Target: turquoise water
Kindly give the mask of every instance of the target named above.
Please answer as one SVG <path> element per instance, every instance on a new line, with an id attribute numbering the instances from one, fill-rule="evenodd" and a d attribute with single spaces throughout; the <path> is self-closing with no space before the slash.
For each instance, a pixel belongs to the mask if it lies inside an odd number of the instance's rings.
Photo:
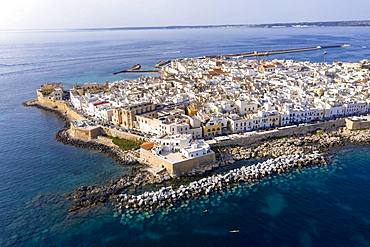
<path id="1" fill-rule="evenodd" d="M 370 148 L 353 148 L 340 151 L 334 157 L 334 164 L 327 169 L 317 168 L 287 177 L 281 177 L 265 181 L 251 188 L 243 186 L 236 187 L 223 194 L 194 200 L 186 207 L 180 207 L 145 220 L 138 217 L 122 220 L 113 217 L 111 208 L 104 208 L 77 215 L 67 215 L 68 204 L 63 198 L 63 194 L 80 185 L 100 184 L 129 171 L 128 167 L 121 167 L 104 155 L 58 143 L 54 138 L 55 133 L 64 123 L 53 114 L 34 108 L 25 108 L 21 104 L 24 100 L 34 97 L 35 89 L 44 81 L 61 81 L 69 85 L 82 81 L 102 81 L 124 78 L 112 76 L 112 72 L 137 63 L 147 67 L 162 59 L 256 50 L 286 48 L 338 43 L 351 43 L 352 47 L 345 50 L 330 50 L 326 58 L 319 52 L 283 55 L 278 57 L 315 61 L 334 60 L 354 61 L 370 57 L 370 28 L 242 29 L 159 30 L 132 31 L 60 32 L 0 32 L 0 246 L 98 246 L 105 245 L 142 246 L 146 245 L 159 246 L 167 245 L 190 246 L 370 246 L 370 198 Z M 241 229 L 239 233 L 228 233 L 233 228 Z"/>

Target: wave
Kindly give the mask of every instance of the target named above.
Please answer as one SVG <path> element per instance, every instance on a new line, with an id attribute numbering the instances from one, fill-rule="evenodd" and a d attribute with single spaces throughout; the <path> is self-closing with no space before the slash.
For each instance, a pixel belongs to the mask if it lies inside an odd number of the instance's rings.
<path id="1" fill-rule="evenodd" d="M 23 66 L 34 65 L 31 63 L 18 63 L 14 64 L 0 64 L 0 68 L 3 67 L 10 67 Z"/>
<path id="2" fill-rule="evenodd" d="M 178 54 L 182 52 L 180 51 L 167 51 L 163 52 L 163 54 Z"/>

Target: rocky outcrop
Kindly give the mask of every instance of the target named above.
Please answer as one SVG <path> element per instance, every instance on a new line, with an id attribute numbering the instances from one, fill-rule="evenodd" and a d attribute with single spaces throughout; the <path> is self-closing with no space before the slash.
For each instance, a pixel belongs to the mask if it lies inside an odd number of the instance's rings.
<path id="1" fill-rule="evenodd" d="M 294 137 L 289 137 L 271 140 L 261 143 L 244 147 L 245 146 L 227 147 L 219 148 L 215 150 L 219 160 L 228 162 L 231 160 L 243 160 L 255 158 L 271 158 L 287 155 L 295 154 L 299 155 L 312 153 L 316 151 L 326 153 L 332 148 L 341 147 L 350 144 L 370 144 L 370 130 L 354 131 L 342 130 L 330 132 L 324 132 L 310 135 Z"/>
<path id="2" fill-rule="evenodd" d="M 138 167 L 135 167 L 132 172 L 132 175 L 127 175 L 115 180 L 113 180 L 106 184 L 102 186 L 98 186 L 94 185 L 90 186 L 82 186 L 70 193 L 65 196 L 67 200 L 71 201 L 71 205 L 69 211 L 71 212 L 83 209 L 90 208 L 95 206 L 102 205 L 110 201 L 112 197 L 130 189 L 131 188 L 135 189 L 141 186 L 145 183 L 149 183 L 153 181 L 153 176 L 149 173 L 144 171 Z"/>

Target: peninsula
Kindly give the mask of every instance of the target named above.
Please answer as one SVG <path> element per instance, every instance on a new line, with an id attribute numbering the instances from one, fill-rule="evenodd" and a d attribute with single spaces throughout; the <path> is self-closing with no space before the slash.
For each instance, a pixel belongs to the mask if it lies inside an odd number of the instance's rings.
<path id="1" fill-rule="evenodd" d="M 352 144 L 368 144 L 370 140 L 370 82 L 370 62 L 366 60 L 355 62 L 314 63 L 305 61 L 281 60 L 253 60 L 238 56 L 189 58 L 171 60 L 158 66 L 158 76 L 143 76 L 134 80 L 124 80 L 101 84 L 97 83 L 78 84 L 66 91 L 62 83 L 45 83 L 37 91 L 37 99 L 24 103 L 57 112 L 66 118 L 66 128 L 58 132 L 57 138 L 64 143 L 90 148 L 110 154 L 121 163 L 133 165 L 137 168 L 135 174 L 117 180 L 106 186 L 81 187 L 67 197 L 74 202 L 73 210 L 109 201 L 115 205 L 119 214 L 124 214 L 122 210 L 129 208 L 153 210 L 159 207 L 172 205 L 181 200 L 217 191 L 230 184 L 242 182 L 252 183 L 259 179 L 306 166 L 327 164 L 327 155 L 331 148 Z M 198 174 L 206 174 L 220 166 L 225 166 L 236 161 L 260 158 L 271 159 L 249 167 L 242 167 L 224 174 L 216 174 L 177 188 L 167 187 L 157 192 L 131 195 L 130 188 Z"/>

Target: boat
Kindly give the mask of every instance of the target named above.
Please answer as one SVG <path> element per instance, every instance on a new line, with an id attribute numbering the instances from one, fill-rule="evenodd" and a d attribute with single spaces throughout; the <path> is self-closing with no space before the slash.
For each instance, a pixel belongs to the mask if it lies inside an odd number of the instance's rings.
<path id="1" fill-rule="evenodd" d="M 159 68 L 171 62 L 170 60 L 163 60 L 159 61 L 156 65 L 155 63 L 155 68 Z"/>
<path id="2" fill-rule="evenodd" d="M 130 68 L 126 71 L 135 71 L 141 69 L 141 65 L 139 64 L 135 64 L 137 65 L 134 65 Z"/>
<path id="3" fill-rule="evenodd" d="M 239 233 L 241 231 L 238 229 L 233 229 L 228 232 L 232 233 Z"/>

